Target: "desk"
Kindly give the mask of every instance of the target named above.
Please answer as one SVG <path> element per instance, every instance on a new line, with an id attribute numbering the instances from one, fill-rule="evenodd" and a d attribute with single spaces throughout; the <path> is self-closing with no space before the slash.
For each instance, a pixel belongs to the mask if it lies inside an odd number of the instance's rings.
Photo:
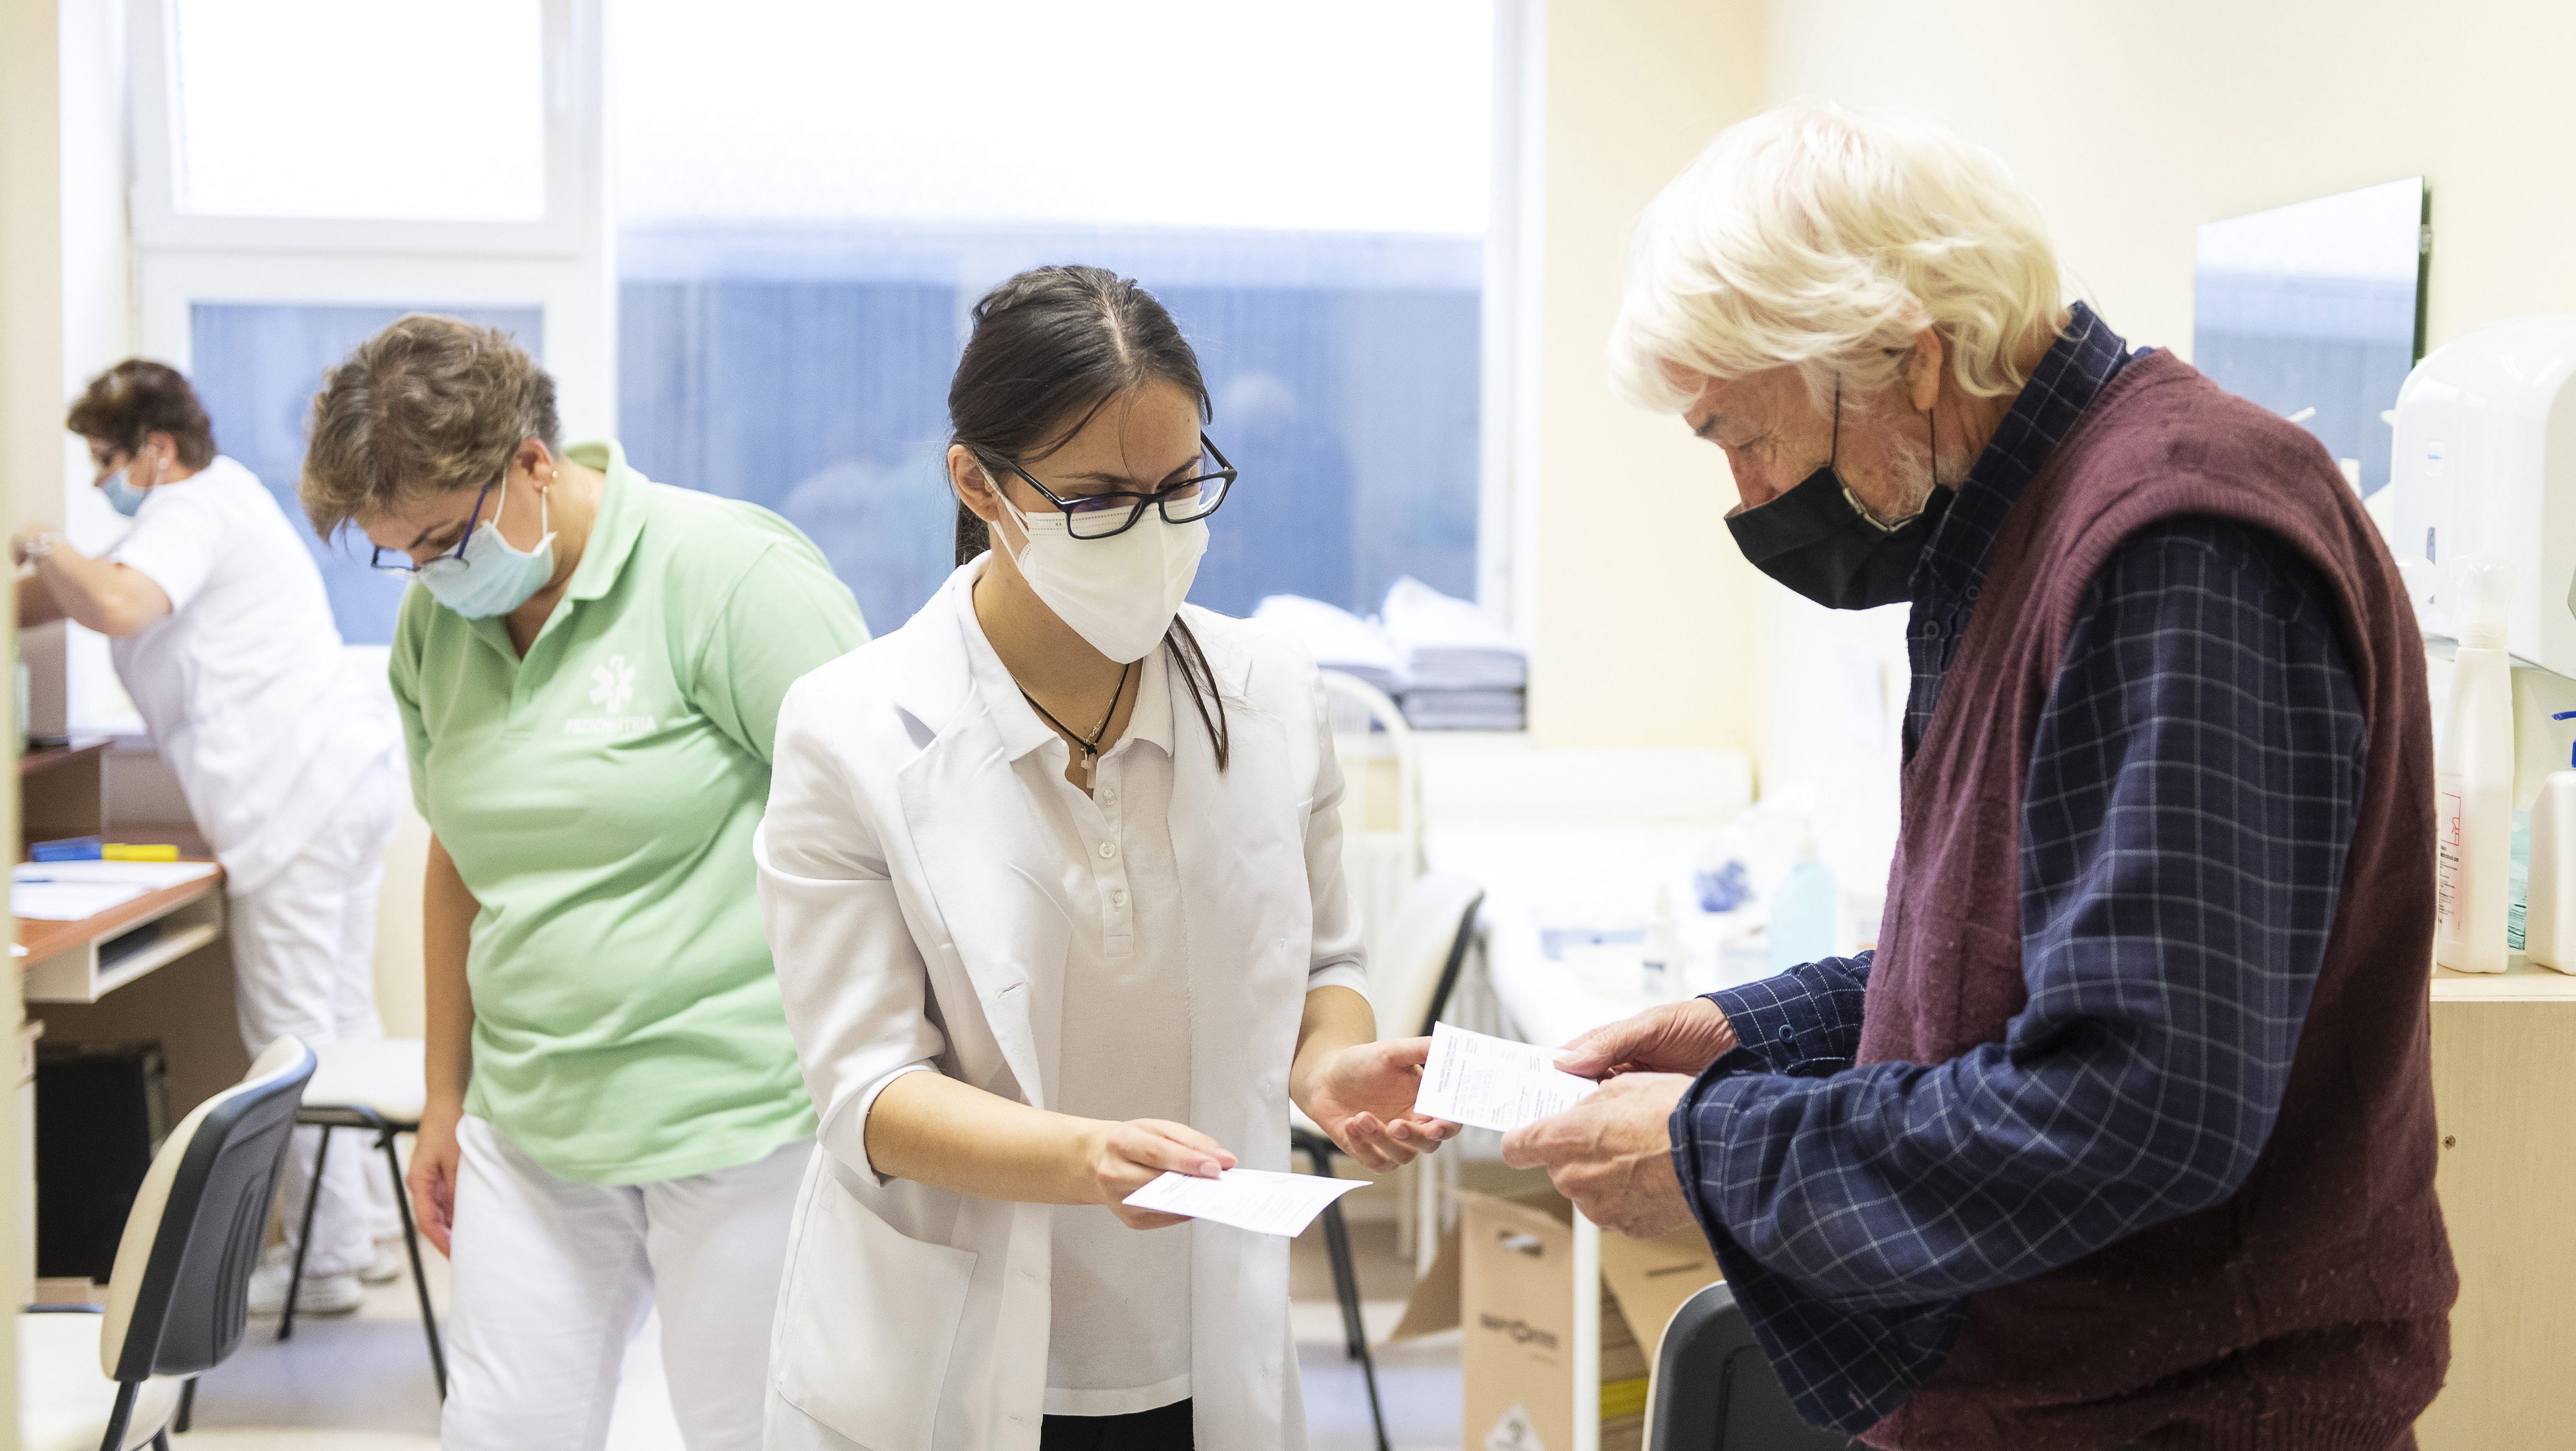
<path id="1" fill-rule="evenodd" d="M 2576 1237 L 2563 1224 L 2576 1199 L 2576 977 L 2529 965 L 2518 956 L 2506 975 L 2429 974 L 2434 1092 L 2443 1148 L 2436 1179 L 2461 1279 L 2448 1384 L 2417 1426 L 2423 1451 L 2491 1451 L 2495 1447 L 2561 1445 L 2576 1417 L 2576 1379 L 2565 1372 L 2570 1345 L 2576 1345 Z M 1434 865 L 1484 881 L 1487 972 L 1511 1030 L 1533 1042 L 1555 1044 L 1647 1006 L 1640 983 L 1546 959 L 1537 930 L 1543 911 L 1588 888 L 1636 893 L 1677 872 L 1703 835 L 1696 828 L 1576 828 L 1434 833 L 1426 845 Z M 1598 1382 L 1598 1296 L 1577 1292 L 1576 1384 Z M 1576 1215 L 1576 1284 L 1598 1279 L 1599 1229 Z M 1597 1397 L 1579 1397 L 1574 1451 L 1598 1451 Z M 1704 954 L 1691 991 L 1713 987 Z M 1729 971 L 1730 979 L 1760 975 L 1759 968 Z"/>
<path id="2" fill-rule="evenodd" d="M 191 882 L 155 890 L 87 918 L 71 921 L 28 920 L 17 923 L 17 941 L 25 948 L 23 990 L 28 1003 L 94 1003 L 111 991 L 218 939 L 224 927 L 221 868 Z M 212 857 L 192 828 L 127 824 L 119 830 L 139 840 L 179 843 L 184 860 L 207 861 Z"/>

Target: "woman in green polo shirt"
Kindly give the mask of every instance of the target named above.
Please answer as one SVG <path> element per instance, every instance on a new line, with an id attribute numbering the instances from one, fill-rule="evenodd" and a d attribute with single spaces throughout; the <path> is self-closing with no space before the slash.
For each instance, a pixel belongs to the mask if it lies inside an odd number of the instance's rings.
<path id="1" fill-rule="evenodd" d="M 329 373 L 313 407 L 301 498 L 324 536 L 355 523 L 385 566 L 415 574 L 392 644 L 391 681 L 407 730 L 414 798 L 433 831 L 424 901 L 428 1103 L 409 1177 L 424 1230 L 453 1260 L 446 1448 L 602 1447 L 621 1358 L 649 1303 L 659 1309 L 673 1406 L 692 1451 L 758 1445 L 768 1337 L 794 1195 L 816 1121 L 790 1044 L 755 894 L 751 842 L 765 804 L 778 703 L 795 678 L 866 640 L 856 604 L 803 534 L 759 507 L 649 482 L 609 442 L 559 446 L 552 381 L 505 333 L 418 314 L 394 323 Z"/>

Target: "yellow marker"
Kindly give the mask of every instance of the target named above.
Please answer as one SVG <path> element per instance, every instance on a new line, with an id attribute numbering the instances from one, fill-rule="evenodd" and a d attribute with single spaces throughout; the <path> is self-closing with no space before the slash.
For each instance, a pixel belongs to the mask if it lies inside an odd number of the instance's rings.
<path id="1" fill-rule="evenodd" d="M 146 862 L 174 862 L 179 860 L 178 846 L 171 844 L 132 844 L 106 843 L 101 850 L 102 859 L 109 861 Z"/>

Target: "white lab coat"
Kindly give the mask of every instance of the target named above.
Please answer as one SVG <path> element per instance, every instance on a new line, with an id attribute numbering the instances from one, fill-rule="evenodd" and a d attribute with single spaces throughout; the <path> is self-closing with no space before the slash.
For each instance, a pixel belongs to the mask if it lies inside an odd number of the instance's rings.
<path id="1" fill-rule="evenodd" d="M 799 680 L 780 709 L 771 801 L 756 844 L 762 900 L 790 1026 L 822 1122 L 798 1206 L 772 1346 L 766 1447 L 778 1451 L 1034 1451 L 1039 1442 L 1050 1323 L 1051 1207 L 984 1200 L 875 1176 L 864 1154 L 865 1096 L 891 1072 L 912 1063 L 1043 1109 L 1053 1094 L 1073 873 L 979 694 L 966 638 L 972 562 L 906 625 Z M 1253 1169 L 1287 1169 L 1287 1078 L 1306 991 L 1328 983 L 1361 985 L 1359 935 L 1340 871 L 1338 804 L 1342 790 L 1314 664 L 1290 641 L 1194 608 L 1186 613 L 1219 682 L 1231 728 L 1231 767 L 1219 773 L 1208 736 L 1179 690 L 1169 822 L 1189 936 L 1193 1122 Z M 1202 1222 L 1153 1233 L 1191 1236 L 1192 1389 L 1201 1451 L 1302 1451 L 1305 1436 L 1288 1315 L 1288 1241 Z"/>

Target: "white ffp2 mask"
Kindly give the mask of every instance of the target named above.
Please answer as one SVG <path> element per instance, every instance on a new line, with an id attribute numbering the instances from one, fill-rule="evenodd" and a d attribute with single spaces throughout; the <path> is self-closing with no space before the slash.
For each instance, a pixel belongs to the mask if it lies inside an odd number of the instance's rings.
<path id="1" fill-rule="evenodd" d="M 1069 519 L 1052 507 L 1031 515 L 1020 510 L 996 483 L 993 491 L 1025 533 L 1026 544 L 1010 556 L 1035 594 L 1070 628 L 1111 660 L 1123 664 L 1144 658 L 1162 640 L 1187 595 L 1210 537 L 1204 520 L 1172 524 L 1151 507 L 1125 532 L 1103 539 L 1078 539 L 1069 534 Z M 1002 530 L 993 529 L 994 542 L 1008 551 Z"/>

